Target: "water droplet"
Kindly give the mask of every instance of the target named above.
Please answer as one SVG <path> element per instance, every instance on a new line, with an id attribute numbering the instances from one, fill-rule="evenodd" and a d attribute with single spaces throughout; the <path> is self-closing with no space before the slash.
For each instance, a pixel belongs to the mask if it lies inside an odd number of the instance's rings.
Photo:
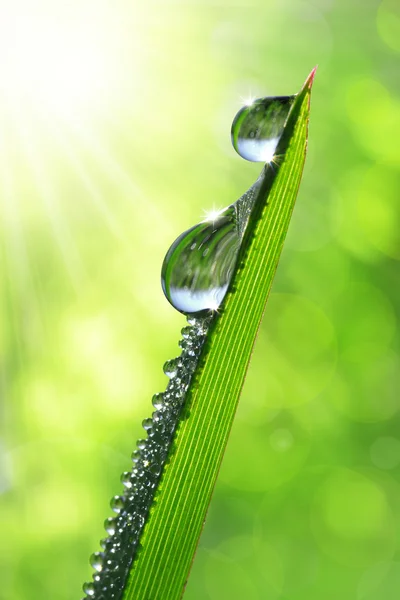
<path id="1" fill-rule="evenodd" d="M 184 365 L 185 363 L 185 368 L 189 371 L 187 372 L 193 373 L 195 370 L 197 363 L 196 361 L 190 358 L 185 358 Z"/>
<path id="2" fill-rule="evenodd" d="M 187 353 L 192 354 L 194 353 L 194 349 L 193 346 L 194 346 L 193 342 L 189 339 L 183 339 L 179 341 L 179 345 L 182 349 L 187 351 Z"/>
<path id="3" fill-rule="evenodd" d="M 124 500 L 121 496 L 117 495 L 111 499 L 110 504 L 111 509 L 118 514 L 119 514 L 124 507 Z"/>
<path id="4" fill-rule="evenodd" d="M 161 393 L 156 393 L 158 394 L 154 394 L 152 400 L 153 407 L 157 410 L 161 409 L 163 406 L 163 394 Z"/>
<path id="5" fill-rule="evenodd" d="M 186 339 L 190 338 L 193 334 L 193 328 L 190 326 L 185 326 L 181 331 L 182 336 L 185 340 Z"/>
<path id="6" fill-rule="evenodd" d="M 89 596 L 93 596 L 95 592 L 94 586 L 93 582 L 87 582 L 89 583 L 84 583 L 82 588 L 84 592 L 85 593 Z"/>
<path id="7" fill-rule="evenodd" d="M 179 364 L 179 359 L 173 359 L 166 362 L 163 367 L 164 372 L 169 378 L 173 378 L 176 376 Z"/>
<path id="8" fill-rule="evenodd" d="M 149 467 L 149 471 L 154 475 L 159 475 L 161 471 L 161 468 L 159 464 L 155 463 L 154 463 Z"/>
<path id="9" fill-rule="evenodd" d="M 180 312 L 190 314 L 207 314 L 218 309 L 228 289 L 236 262 L 240 245 L 240 238 L 236 218 L 236 208 L 232 205 L 211 219 L 203 222 L 191 228 L 180 235 L 171 246 L 166 255 L 163 263 L 161 276 L 163 290 L 170 303 Z M 196 247 L 192 248 L 195 240 Z M 204 255 L 206 248 L 208 252 Z"/>
<path id="10" fill-rule="evenodd" d="M 114 535 L 116 528 L 116 520 L 117 519 L 109 517 L 111 518 L 107 518 L 104 523 L 104 527 L 107 533 L 112 536 L 113 535 Z"/>
<path id="11" fill-rule="evenodd" d="M 131 472 L 123 472 L 121 476 L 121 482 L 126 488 L 130 489 L 132 486 L 132 476 Z"/>
<path id="12" fill-rule="evenodd" d="M 147 418 L 142 421 L 142 427 L 147 431 L 148 431 L 152 428 L 153 424 L 153 422 L 151 418 Z"/>
<path id="13" fill-rule="evenodd" d="M 103 566 L 104 558 L 104 554 L 100 552 L 96 552 L 91 555 L 90 559 L 90 563 L 93 568 L 97 571 L 99 572 L 102 570 Z"/>
<path id="14" fill-rule="evenodd" d="M 138 449 L 144 449 L 146 446 L 146 440 L 142 439 L 139 439 L 136 444 Z"/>
<path id="15" fill-rule="evenodd" d="M 152 419 L 154 423 L 157 423 L 161 421 L 163 417 L 163 416 L 162 412 L 158 411 L 156 411 L 152 413 Z"/>
<path id="16" fill-rule="evenodd" d="M 131 456 L 132 462 L 137 463 L 141 456 L 141 454 L 140 450 L 134 450 Z"/>
<path id="17" fill-rule="evenodd" d="M 271 162 L 283 131 L 286 120 L 294 100 L 295 96 L 282 96 L 280 97 L 267 97 L 258 99 L 248 106 L 244 106 L 236 115 L 233 121 L 231 132 L 232 143 L 235 149 L 240 156 L 249 161 L 256 162 Z"/>

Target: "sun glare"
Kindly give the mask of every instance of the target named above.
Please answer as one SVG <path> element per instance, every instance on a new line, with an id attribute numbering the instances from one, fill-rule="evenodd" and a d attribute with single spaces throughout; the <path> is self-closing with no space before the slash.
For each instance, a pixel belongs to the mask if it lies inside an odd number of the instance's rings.
<path id="1" fill-rule="evenodd" d="M 84 215 L 92 215 L 122 245 L 127 244 L 126 227 L 116 218 L 114 208 L 108 199 L 114 195 L 124 207 L 138 214 L 142 193 L 131 174 L 109 148 L 105 132 L 121 136 L 121 124 L 113 117 L 124 102 L 134 104 L 148 57 L 138 51 L 144 46 L 141 30 L 133 37 L 131 23 L 117 15 L 112 0 L 99 3 L 95 0 L 13 0 L 9 2 L 0 1 L 0 256 L 4 251 L 6 270 L 9 274 L 11 294 L 34 302 L 39 284 L 33 271 L 34 253 L 30 252 L 33 232 L 41 231 L 48 247 L 54 248 L 54 260 L 64 268 L 72 288 L 77 292 L 86 276 L 79 234 L 86 226 Z M 67 189 L 75 191 L 67 202 Z M 16 320 L 15 331 L 20 327 Z"/>
<path id="2" fill-rule="evenodd" d="M 256 98 L 251 92 L 247 95 L 249 96 L 244 97 L 240 96 L 240 102 L 242 106 L 246 106 L 247 107 L 251 106 L 254 102 Z"/>
<path id="3" fill-rule="evenodd" d="M 217 209 L 214 207 L 209 211 L 204 211 L 204 222 L 215 222 L 215 221 L 220 215 L 223 209 Z"/>
<path id="4" fill-rule="evenodd" d="M 25 103 L 38 103 L 56 113 L 73 112 L 96 104 L 96 99 L 101 99 L 113 75 L 112 69 L 107 64 L 107 55 L 101 42 L 99 27 L 91 27 L 90 23 L 43 12 L 31 13 L 32 9 L 27 1 L 23 11 L 20 3 L 19 10 L 13 7 L 12 3 L 1 11 L 0 26 L 0 63 L 1 67 L 0 90 L 9 100 Z"/>

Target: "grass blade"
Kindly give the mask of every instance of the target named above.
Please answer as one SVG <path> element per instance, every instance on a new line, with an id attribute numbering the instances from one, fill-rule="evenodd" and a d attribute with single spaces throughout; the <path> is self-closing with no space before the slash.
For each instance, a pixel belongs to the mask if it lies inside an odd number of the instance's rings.
<path id="1" fill-rule="evenodd" d="M 306 151 L 310 93 L 315 70 L 310 75 L 294 103 L 277 150 L 279 164 L 266 166 L 259 180 L 257 196 L 246 233 L 242 252 L 230 292 L 226 297 L 221 315 L 212 322 L 206 346 L 187 395 L 184 411 L 175 434 L 174 445 L 162 476 L 140 540 L 141 548 L 132 564 L 123 595 L 124 600 L 177 599 L 182 595 L 209 504 L 231 427 L 253 346 L 288 228 L 301 178 Z"/>

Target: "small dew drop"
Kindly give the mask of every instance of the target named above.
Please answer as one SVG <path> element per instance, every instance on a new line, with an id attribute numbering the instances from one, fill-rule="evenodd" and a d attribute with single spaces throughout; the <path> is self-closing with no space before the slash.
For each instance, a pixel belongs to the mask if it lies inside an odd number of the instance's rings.
<path id="1" fill-rule="evenodd" d="M 116 530 L 116 519 L 110 517 L 106 519 L 104 523 L 104 527 L 107 533 L 111 536 L 113 536 Z"/>
<path id="2" fill-rule="evenodd" d="M 131 456 L 132 462 L 137 463 L 141 456 L 141 454 L 140 450 L 134 450 Z"/>
<path id="3" fill-rule="evenodd" d="M 124 507 L 124 500 L 121 496 L 117 495 L 111 499 L 110 504 L 111 509 L 116 513 L 119 514 Z"/>
<path id="4" fill-rule="evenodd" d="M 104 560 L 104 554 L 100 552 L 96 552 L 91 555 L 90 559 L 90 563 L 93 568 L 98 572 L 102 571 Z"/>
<path id="5" fill-rule="evenodd" d="M 142 427 L 147 431 L 151 430 L 152 426 L 153 426 L 153 422 L 151 418 L 147 418 L 142 421 Z"/>
<path id="6" fill-rule="evenodd" d="M 154 423 L 157 423 L 161 421 L 163 417 L 163 416 L 162 412 L 158 411 L 156 411 L 152 413 L 152 419 Z"/>
<path id="7" fill-rule="evenodd" d="M 93 596 L 95 592 L 94 586 L 93 582 L 83 583 L 83 588 L 82 588 L 85 594 L 86 594 L 89 596 Z"/>
<path id="8" fill-rule="evenodd" d="M 176 376 L 178 368 L 178 359 L 173 359 L 166 362 L 163 367 L 164 372 L 169 378 L 173 378 Z"/>
<path id="9" fill-rule="evenodd" d="M 189 339 L 183 339 L 179 341 L 179 346 L 184 350 L 188 351 L 189 353 L 192 352 L 193 352 L 193 344 L 191 340 Z"/>
<path id="10" fill-rule="evenodd" d="M 138 449 L 141 450 L 145 448 L 146 448 L 146 440 L 142 439 L 139 439 L 136 444 Z"/>
<path id="11" fill-rule="evenodd" d="M 149 470 L 152 474 L 157 476 L 160 474 L 161 470 L 160 464 L 154 463 L 149 467 Z"/>
<path id="12" fill-rule="evenodd" d="M 129 471 L 122 473 L 121 478 L 121 482 L 126 488 L 130 489 L 132 486 L 132 477 L 131 472 L 127 472 Z"/>
<path id="13" fill-rule="evenodd" d="M 161 393 L 156 393 L 158 394 L 154 394 L 152 400 L 153 407 L 157 410 L 161 409 L 163 406 L 164 395 Z"/>

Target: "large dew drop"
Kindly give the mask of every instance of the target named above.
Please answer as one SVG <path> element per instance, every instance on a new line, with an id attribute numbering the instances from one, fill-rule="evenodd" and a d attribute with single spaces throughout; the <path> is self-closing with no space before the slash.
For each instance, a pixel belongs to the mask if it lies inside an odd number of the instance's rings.
<path id="1" fill-rule="evenodd" d="M 216 217 L 205 221 L 184 232 L 177 238 L 168 251 L 163 262 L 161 277 L 163 290 L 170 303 L 181 313 L 201 315 L 218 309 L 228 289 L 236 262 L 240 245 L 240 238 L 237 223 L 235 206 L 232 205 L 220 213 Z"/>
<path id="2" fill-rule="evenodd" d="M 283 96 L 279 97 L 266 97 L 255 100 L 249 105 L 244 106 L 237 114 L 233 120 L 231 132 L 232 142 L 235 149 L 240 156 L 249 161 L 256 162 L 264 162 L 268 163 L 272 160 L 284 129 L 285 123 L 294 100 L 295 96 Z"/>

